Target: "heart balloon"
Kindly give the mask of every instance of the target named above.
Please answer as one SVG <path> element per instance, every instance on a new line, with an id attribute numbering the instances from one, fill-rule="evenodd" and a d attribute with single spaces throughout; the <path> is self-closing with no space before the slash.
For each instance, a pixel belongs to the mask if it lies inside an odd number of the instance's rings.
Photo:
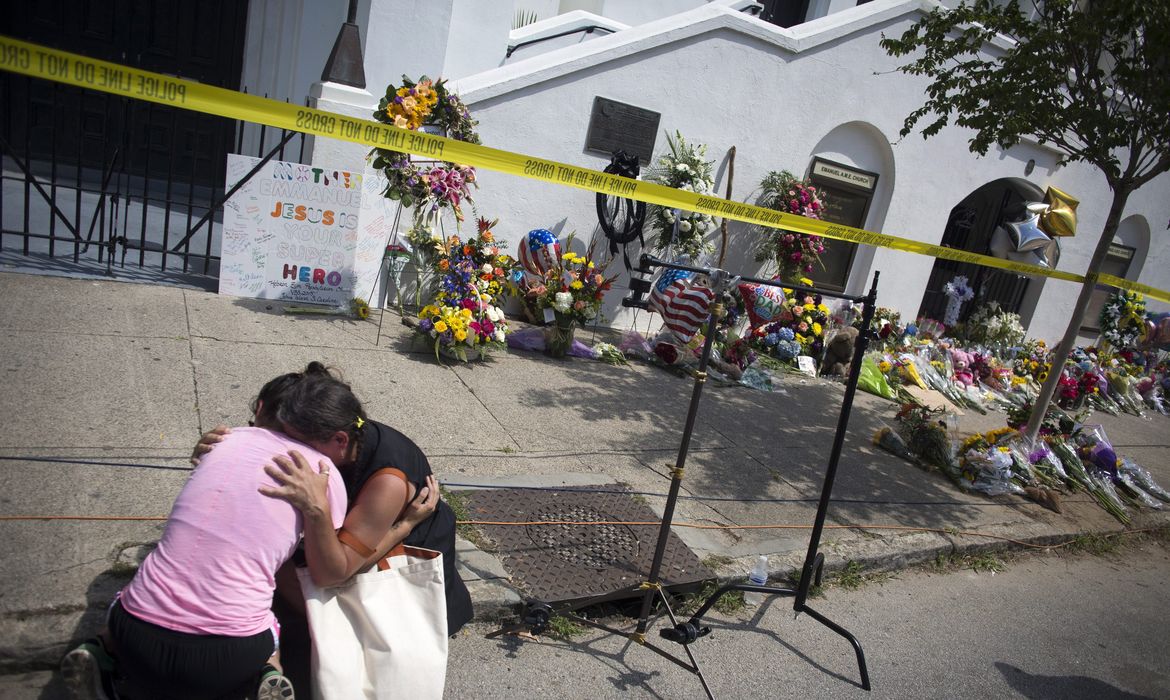
<path id="1" fill-rule="evenodd" d="M 1140 342 L 1140 348 L 1147 349 L 1170 350 L 1170 313 L 1163 313 L 1147 318 Z"/>
<path id="2" fill-rule="evenodd" d="M 1061 248 L 1059 240 L 1054 238 L 1043 250 L 1043 255 L 1049 267 L 1055 270 L 1058 264 L 1061 252 Z"/>
<path id="3" fill-rule="evenodd" d="M 752 327 L 757 328 L 777 320 L 782 311 L 785 298 L 783 291 L 777 287 L 752 283 L 743 283 L 738 286 Z"/>
<path id="4" fill-rule="evenodd" d="M 993 257 L 997 257 L 1003 259 L 1007 259 L 1010 253 L 1015 252 L 1015 246 L 1006 228 L 1002 226 L 997 226 L 993 234 L 989 246 L 989 252 Z"/>
<path id="5" fill-rule="evenodd" d="M 553 233 L 545 229 L 536 229 L 529 232 L 519 243 L 518 259 L 524 269 L 535 275 L 540 275 L 555 266 L 562 254 L 560 242 Z"/>
<path id="6" fill-rule="evenodd" d="M 676 283 L 676 290 L 668 295 L 660 311 L 663 317 L 663 323 L 684 345 L 690 342 L 702 328 L 709 318 L 709 308 L 715 296 L 709 288 L 697 284 L 689 283 Z"/>

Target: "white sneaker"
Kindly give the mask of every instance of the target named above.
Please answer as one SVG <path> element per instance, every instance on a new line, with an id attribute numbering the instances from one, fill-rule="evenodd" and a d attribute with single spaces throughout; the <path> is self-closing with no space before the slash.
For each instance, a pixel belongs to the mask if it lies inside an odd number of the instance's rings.
<path id="1" fill-rule="evenodd" d="M 257 693 L 257 700 L 294 700 L 294 689 L 290 680 L 279 671 L 270 665 L 266 665 L 265 671 L 263 672 Z"/>

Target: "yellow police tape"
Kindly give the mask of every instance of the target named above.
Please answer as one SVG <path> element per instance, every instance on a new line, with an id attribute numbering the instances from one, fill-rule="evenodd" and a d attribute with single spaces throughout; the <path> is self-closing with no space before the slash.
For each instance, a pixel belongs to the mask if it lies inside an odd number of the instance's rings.
<path id="1" fill-rule="evenodd" d="M 0 69 L 24 75 L 189 110 L 418 155 L 572 187 L 769 227 L 1007 270 L 1023 274 L 1083 283 L 1084 276 L 822 221 L 561 163 L 314 109 L 162 75 L 0 36 Z M 1102 284 L 1136 291 L 1170 303 L 1170 292 L 1103 274 L 1097 279 Z"/>

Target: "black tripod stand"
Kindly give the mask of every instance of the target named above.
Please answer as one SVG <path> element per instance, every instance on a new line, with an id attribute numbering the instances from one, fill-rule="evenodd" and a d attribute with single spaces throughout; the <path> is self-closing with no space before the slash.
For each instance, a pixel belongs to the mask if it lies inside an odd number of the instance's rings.
<path id="1" fill-rule="evenodd" d="M 660 579 L 660 574 L 703 387 L 705 383 L 717 325 L 724 312 L 722 303 L 713 304 L 685 423 L 650 569 L 645 582 L 630 587 L 555 608 L 541 601 L 529 601 L 519 623 L 494 631 L 488 638 L 525 629 L 538 634 L 545 630 L 554 614 L 564 616 L 582 624 L 630 639 L 698 676 L 708 698 L 715 698 L 690 648 L 691 644 L 711 631 L 702 624 L 702 618 L 723 594 L 731 590 L 752 591 L 772 595 L 794 597 L 793 610 L 803 612 L 849 641 L 855 650 L 863 689 L 870 690 L 868 671 L 861 645 L 851 633 L 807 605 L 809 590 L 814 583 L 820 583 L 824 557 L 818 550 L 858 380 L 862 358 L 869 341 L 869 326 L 874 314 L 878 275 L 876 271 L 869 293 L 861 297 L 746 277 L 740 280 L 863 303 L 862 331 L 856 344 L 831 452 L 800 581 L 795 589 L 747 584 L 728 584 L 712 594 L 689 620 L 681 622 L 676 618 Z M 623 596 L 642 596 L 641 608 L 635 631 L 625 632 L 573 613 L 578 610 Z M 726 271 L 669 263 L 644 254 L 640 261 L 641 272 L 649 274 L 655 266 L 706 274 L 717 299 L 733 279 Z M 661 601 L 672 626 L 659 631 L 661 639 L 682 645 L 687 659 L 681 658 L 645 639 L 655 599 Z M 646 308 L 646 303 L 640 296 L 650 288 L 648 283 L 632 290 L 632 298 L 623 299 L 623 305 Z"/>

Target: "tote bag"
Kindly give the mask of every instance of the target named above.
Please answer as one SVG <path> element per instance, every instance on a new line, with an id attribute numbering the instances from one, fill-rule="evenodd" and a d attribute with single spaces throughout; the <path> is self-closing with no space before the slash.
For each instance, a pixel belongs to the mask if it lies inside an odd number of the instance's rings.
<path id="1" fill-rule="evenodd" d="M 313 645 L 311 666 L 314 679 L 314 697 L 323 700 L 387 699 L 399 698 L 439 700 L 443 696 L 448 649 L 442 554 L 436 550 L 402 546 L 368 573 L 357 574 L 340 587 L 317 588 L 305 567 L 297 570 L 305 600 Z M 390 568 L 381 569 L 387 561 Z"/>

